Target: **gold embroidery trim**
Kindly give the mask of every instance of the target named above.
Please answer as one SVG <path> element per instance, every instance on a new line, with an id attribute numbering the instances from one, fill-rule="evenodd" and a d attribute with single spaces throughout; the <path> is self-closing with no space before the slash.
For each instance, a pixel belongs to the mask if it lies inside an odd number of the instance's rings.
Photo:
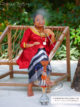
<path id="1" fill-rule="evenodd" d="M 39 33 L 35 27 L 30 27 L 31 30 L 33 33 L 38 35 L 41 36 L 41 35 L 44 35 L 44 33 Z M 49 36 L 49 34 L 47 34 L 47 36 Z M 42 37 L 45 37 L 45 36 L 42 36 Z M 45 34 L 46 35 L 46 34 Z"/>
<path id="2" fill-rule="evenodd" d="M 33 31 L 32 32 L 40 36 L 40 33 L 35 29 L 37 28 L 31 27 L 29 28 Z"/>

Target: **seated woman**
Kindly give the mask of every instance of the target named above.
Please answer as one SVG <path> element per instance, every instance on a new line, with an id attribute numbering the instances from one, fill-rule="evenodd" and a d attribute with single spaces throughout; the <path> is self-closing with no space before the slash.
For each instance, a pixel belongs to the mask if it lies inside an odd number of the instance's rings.
<path id="1" fill-rule="evenodd" d="M 45 22 L 44 17 L 42 14 L 36 14 L 34 17 L 34 27 L 31 27 L 29 28 L 25 31 L 20 45 L 23 50 L 23 51 L 20 57 L 18 58 L 17 63 L 21 69 L 24 68 L 28 68 L 29 72 L 28 75 L 29 73 L 29 79 L 28 90 L 27 92 L 28 96 L 32 96 L 34 95 L 32 89 L 32 88 L 34 81 L 39 80 L 41 81 L 41 78 L 43 66 L 41 62 L 42 61 L 49 61 L 49 57 L 48 57 L 56 42 L 55 41 L 55 37 L 53 32 L 49 29 L 45 29 L 44 26 Z M 47 76 L 46 83 L 48 86 L 52 85 L 52 83 L 49 78 L 49 76 L 52 70 L 49 62 L 46 67 L 46 72 Z"/>

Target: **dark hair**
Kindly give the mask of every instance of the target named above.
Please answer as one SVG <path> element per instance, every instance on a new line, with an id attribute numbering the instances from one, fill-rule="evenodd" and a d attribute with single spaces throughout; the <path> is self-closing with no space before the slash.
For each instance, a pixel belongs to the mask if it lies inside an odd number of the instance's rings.
<path id="1" fill-rule="evenodd" d="M 40 13 L 35 13 L 33 17 L 33 22 L 35 22 L 35 19 L 37 15 L 42 15 L 44 19 L 44 15 Z"/>

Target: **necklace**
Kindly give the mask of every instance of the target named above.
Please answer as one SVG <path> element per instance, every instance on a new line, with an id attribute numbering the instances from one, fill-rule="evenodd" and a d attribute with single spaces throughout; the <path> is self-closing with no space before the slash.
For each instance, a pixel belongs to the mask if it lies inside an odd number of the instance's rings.
<path id="1" fill-rule="evenodd" d="M 40 36 L 42 40 L 42 35 L 44 35 L 46 34 L 42 32 L 38 32 L 40 31 L 36 29 L 37 31 L 40 35 Z M 47 38 L 46 37 L 44 42 L 43 40 L 43 45 L 46 45 Z"/>
<path id="2" fill-rule="evenodd" d="M 46 33 L 41 33 L 38 31 L 40 35 L 40 36 L 42 40 L 42 35 Z M 44 42 L 43 40 L 43 45 L 46 45 L 46 37 Z"/>

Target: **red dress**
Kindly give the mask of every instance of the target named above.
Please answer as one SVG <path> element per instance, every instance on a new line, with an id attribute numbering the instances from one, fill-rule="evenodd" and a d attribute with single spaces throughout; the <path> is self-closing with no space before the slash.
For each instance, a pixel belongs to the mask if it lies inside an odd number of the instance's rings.
<path id="1" fill-rule="evenodd" d="M 39 48 L 45 48 L 47 54 L 49 57 L 50 52 L 53 48 L 53 45 L 55 45 L 55 41 L 52 46 L 51 44 L 50 46 L 50 40 L 49 40 L 47 36 L 47 38 L 46 45 L 43 45 L 44 40 L 45 42 L 45 37 L 39 37 L 41 36 L 37 33 L 39 32 L 37 32 L 32 28 L 28 28 L 24 33 L 23 38 L 22 38 L 20 46 L 23 50 L 22 54 L 20 56 L 17 60 L 18 61 L 16 61 L 19 66 L 19 68 L 24 69 L 24 68 L 28 68 L 31 60 L 32 58 L 37 52 Z M 35 42 L 40 42 L 40 44 L 39 45 L 35 45 L 31 47 L 27 48 L 24 47 L 24 43 L 28 44 L 26 43 L 30 44 L 28 43 L 33 44 Z M 48 36 L 51 38 L 51 35 Z"/>

